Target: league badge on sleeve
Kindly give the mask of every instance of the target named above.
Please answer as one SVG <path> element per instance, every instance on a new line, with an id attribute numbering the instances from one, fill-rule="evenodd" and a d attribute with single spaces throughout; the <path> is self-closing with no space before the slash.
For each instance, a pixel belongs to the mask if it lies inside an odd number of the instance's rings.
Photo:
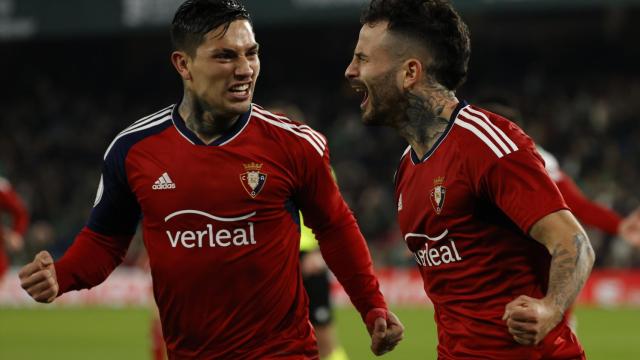
<path id="1" fill-rule="evenodd" d="M 244 169 L 245 167 L 246 172 L 240 174 L 240 180 L 244 188 L 251 197 L 254 198 L 258 195 L 264 186 L 267 178 L 267 174 L 260 172 L 263 164 L 252 162 L 248 164 L 243 164 Z"/>
<path id="2" fill-rule="evenodd" d="M 434 179 L 434 186 L 431 190 L 430 195 L 430 200 L 433 207 L 435 211 L 439 216 L 442 210 L 444 205 L 446 192 L 446 188 L 443 186 L 444 182 L 444 177 L 438 177 Z"/>

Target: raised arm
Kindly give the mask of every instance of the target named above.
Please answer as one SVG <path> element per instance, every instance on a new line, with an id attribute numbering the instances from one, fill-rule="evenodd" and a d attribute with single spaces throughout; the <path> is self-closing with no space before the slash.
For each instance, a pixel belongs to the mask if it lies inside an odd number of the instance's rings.
<path id="1" fill-rule="evenodd" d="M 22 249 L 23 245 L 23 239 L 28 227 L 29 221 L 29 214 L 22 200 L 8 181 L 0 176 L 0 208 L 10 214 L 12 218 L 12 226 L 4 229 L 0 229 L 0 233 L 4 233 L 5 240 L 9 248 L 14 251 Z"/>
<path id="2" fill-rule="evenodd" d="M 618 233 L 620 237 L 621 237 L 631 244 L 640 247 L 640 208 L 634 211 L 622 220 L 620 224 Z"/>
<path id="3" fill-rule="evenodd" d="M 561 177 L 555 182 L 572 212 L 579 221 L 585 224 L 596 228 L 610 235 L 618 235 L 620 224 L 622 219 L 617 213 L 587 198 L 582 192 L 572 179 L 565 174 L 561 172 Z"/>

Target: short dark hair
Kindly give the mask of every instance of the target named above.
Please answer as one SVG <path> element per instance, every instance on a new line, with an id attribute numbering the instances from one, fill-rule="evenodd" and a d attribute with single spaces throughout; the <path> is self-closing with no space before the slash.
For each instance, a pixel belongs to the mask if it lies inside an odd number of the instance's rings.
<path id="1" fill-rule="evenodd" d="M 171 38 L 174 49 L 185 51 L 191 55 L 193 55 L 198 46 L 202 43 L 205 35 L 212 30 L 224 24 L 224 27 L 221 36 L 225 34 L 231 22 L 241 19 L 251 22 L 250 14 L 242 4 L 235 0 L 187 0 L 178 8 L 174 16 L 171 27 Z"/>
<path id="2" fill-rule="evenodd" d="M 448 0 L 372 0 L 369 7 L 365 9 L 361 17 L 362 25 L 375 23 L 381 21 L 388 21 L 388 30 L 408 37 L 424 45 L 431 55 L 432 62 L 427 70 L 441 84 L 450 90 L 454 90 L 463 84 L 467 76 L 470 53 L 470 40 L 468 28 Z"/>

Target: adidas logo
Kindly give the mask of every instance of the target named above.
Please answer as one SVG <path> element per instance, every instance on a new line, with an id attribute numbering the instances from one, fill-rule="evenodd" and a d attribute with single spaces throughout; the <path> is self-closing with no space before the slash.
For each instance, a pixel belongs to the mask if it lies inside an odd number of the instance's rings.
<path id="1" fill-rule="evenodd" d="M 166 172 L 165 171 L 154 184 L 152 187 L 153 190 L 176 189 L 176 184 L 172 181 Z"/>

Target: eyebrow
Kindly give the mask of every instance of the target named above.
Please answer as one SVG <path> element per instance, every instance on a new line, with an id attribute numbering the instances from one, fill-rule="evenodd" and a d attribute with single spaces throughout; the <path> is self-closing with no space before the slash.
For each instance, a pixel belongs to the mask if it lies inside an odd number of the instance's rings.
<path id="1" fill-rule="evenodd" d="M 228 48 L 217 48 L 210 51 L 214 54 L 221 53 L 237 53 L 237 51 L 236 49 Z M 248 51 L 254 51 L 259 49 L 259 45 L 260 44 L 256 43 L 246 50 Z"/>

